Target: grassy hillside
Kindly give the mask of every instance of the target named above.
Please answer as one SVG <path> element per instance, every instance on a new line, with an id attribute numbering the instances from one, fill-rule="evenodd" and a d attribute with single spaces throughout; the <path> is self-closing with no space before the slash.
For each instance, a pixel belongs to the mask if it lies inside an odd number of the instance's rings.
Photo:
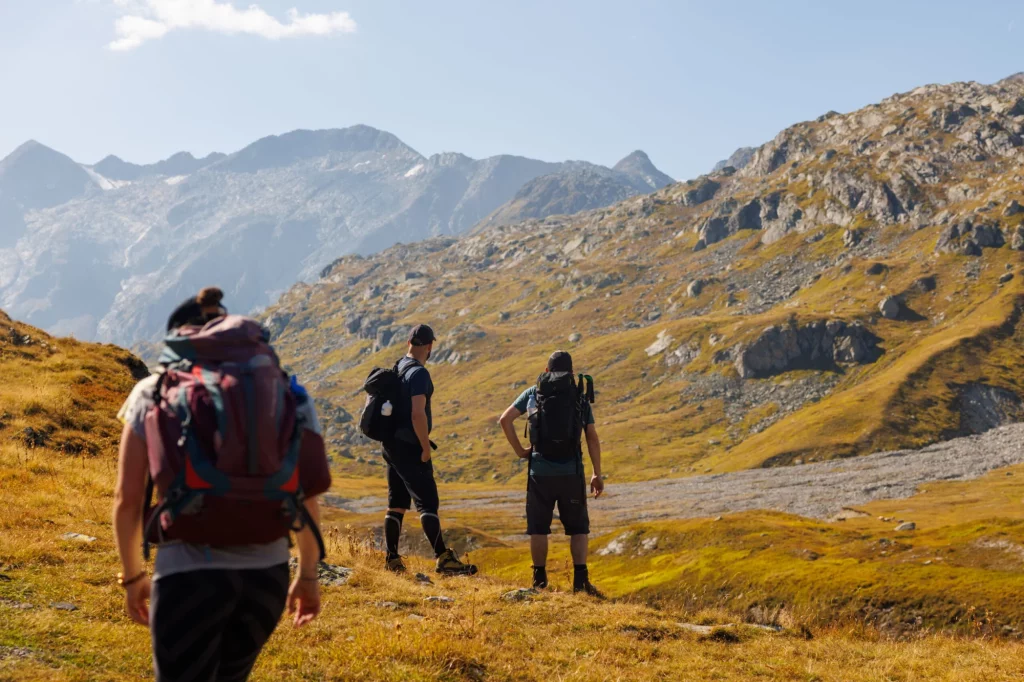
<path id="1" fill-rule="evenodd" d="M 885 448 L 916 446 L 971 430 L 966 390 L 975 385 L 1002 391 L 1018 404 L 1024 390 L 1020 348 L 1024 203 L 1024 86 L 931 85 L 846 115 L 832 113 L 783 131 L 740 172 L 699 178 L 599 211 L 493 229 L 461 240 L 435 240 L 403 246 L 369 258 L 345 257 L 328 268 L 318 283 L 298 285 L 265 314 L 283 355 L 332 406 L 331 441 L 341 469 L 356 475 L 375 474 L 378 461 L 351 421 L 363 404 L 359 386 L 371 367 L 395 362 L 410 324 L 428 322 L 442 335 L 434 362 L 436 430 L 449 480 L 520 483 L 522 472 L 493 422 L 523 387 L 534 381 L 550 351 L 565 347 L 598 382 L 597 418 L 613 480 L 639 480 L 861 454 Z M 808 338 L 828 320 L 875 337 L 877 346 L 842 355 L 856 340 Z M 769 327 L 805 340 L 788 343 L 764 332 Z M 899 301 L 890 319 L 878 307 L 889 296 Z M 758 372 L 748 369 L 758 362 L 777 365 Z"/>
<path id="2" fill-rule="evenodd" d="M 594 558 L 593 574 L 616 600 L 600 602 L 567 594 L 570 568 L 563 543 L 557 541 L 550 565 L 554 590 L 521 602 L 504 601 L 502 595 L 521 586 L 528 570 L 524 544 L 494 543 L 470 557 L 484 569 L 477 579 L 434 577 L 431 585 L 385 573 L 367 530 L 380 519 L 329 510 L 324 523 L 332 562 L 354 569 L 348 584 L 324 588 L 324 617 L 300 632 L 284 624 L 273 637 L 253 676 L 255 680 L 359 679 L 364 680 L 653 680 L 679 678 L 698 680 L 1002 680 L 1024 675 L 1024 648 L 1004 626 L 1021 623 L 1015 594 L 1019 586 L 1020 515 L 1005 505 L 1023 495 L 1019 468 L 975 482 L 938 486 L 911 500 L 871 505 L 870 513 L 935 519 L 919 536 L 895 535 L 870 518 L 829 525 L 775 514 L 746 514 L 721 520 L 638 525 L 625 553 Z M 0 507 L 0 680 L 122 680 L 146 678 L 151 670 L 148 635 L 122 613 L 122 594 L 112 581 L 118 567 L 109 520 L 119 426 L 112 415 L 132 385 L 133 357 L 121 349 L 53 338 L 0 316 L 0 391 L 4 426 L 0 432 L 0 474 L 5 503 Z M 504 533 L 522 521 L 478 513 L 455 517 L 456 526 L 473 525 L 475 534 Z M 856 608 L 865 601 L 911 622 L 908 631 Z M 339 476 L 334 492 L 348 497 L 367 490 L 365 481 Z M 659 547 L 640 556 L 634 549 L 655 533 Z M 431 572 L 427 561 L 411 557 L 413 571 Z M 593 543 L 599 550 L 622 534 L 617 531 Z M 781 633 L 755 626 L 765 622 L 786 626 Z M 942 566 L 924 566 L 922 559 L 942 556 Z M 879 550 L 882 536 L 892 538 L 891 550 Z M 92 542 L 65 536 L 66 532 L 88 535 Z M 929 634 L 929 626 L 961 634 Z M 426 601 L 435 596 L 451 597 L 453 602 Z M 978 521 L 998 513 L 1004 520 Z"/>

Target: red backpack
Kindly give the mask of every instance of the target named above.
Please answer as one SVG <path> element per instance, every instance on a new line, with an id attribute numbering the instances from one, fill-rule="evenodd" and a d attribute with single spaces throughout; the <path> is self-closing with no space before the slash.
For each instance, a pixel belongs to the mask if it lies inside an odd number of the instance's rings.
<path id="1" fill-rule="evenodd" d="M 144 536 L 148 555 L 149 544 L 171 539 L 210 547 L 270 543 L 309 525 L 317 539 L 323 560 L 325 554 L 322 536 L 304 506 L 299 468 L 304 422 L 296 403 L 309 397 L 294 394 L 261 325 L 242 316 L 224 316 L 201 327 L 183 327 L 166 339 L 160 362 L 166 367 L 154 390 L 155 403 L 144 417 L 151 490 L 155 487 L 160 502 L 148 512 Z M 316 481 L 314 495 L 329 487 L 329 475 L 326 483 Z"/>

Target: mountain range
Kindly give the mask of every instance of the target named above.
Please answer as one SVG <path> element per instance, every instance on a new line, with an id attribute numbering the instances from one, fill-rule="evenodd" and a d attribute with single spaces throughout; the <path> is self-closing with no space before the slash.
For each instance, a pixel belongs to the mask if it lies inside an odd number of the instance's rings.
<path id="1" fill-rule="evenodd" d="M 496 225 L 459 238 L 439 237 L 366 256 L 345 256 L 324 269 L 321 280 L 296 286 L 264 313 L 280 353 L 320 397 L 329 440 L 349 471 L 371 471 L 380 461 L 355 427 L 362 380 L 373 366 L 391 366 L 411 325 L 428 322 L 440 336 L 432 358 L 436 387 L 434 421 L 446 463 L 445 475 L 461 481 L 511 481 L 522 472 L 493 423 L 504 407 L 542 371 L 547 354 L 562 347 L 598 382 L 596 413 L 613 478 L 638 480 L 782 465 L 923 445 L 1024 418 L 1024 374 L 1019 358 L 1024 312 L 1024 81 L 1014 77 L 993 85 L 966 83 L 925 86 L 845 114 L 830 112 L 788 128 L 751 153 L 741 169 L 728 163 L 716 171 L 599 209 Z"/>
<path id="2" fill-rule="evenodd" d="M 183 152 L 151 165 L 135 165 L 112 155 L 89 167 L 34 141 L 24 144 L 0 162 L 0 305 L 14 316 L 52 332 L 130 345 L 158 334 L 168 309 L 206 283 L 220 282 L 239 313 L 264 306 L 297 281 L 315 279 L 323 267 L 345 253 L 370 254 L 397 243 L 468 232 L 489 215 L 500 222 L 591 209 L 666 186 L 672 179 L 657 170 L 643 152 L 633 153 L 611 169 L 582 161 L 554 163 L 508 155 L 476 160 L 454 152 L 423 156 L 392 134 L 363 125 L 334 130 L 300 131 L 264 138 L 230 155 L 215 153 L 200 159 Z"/>

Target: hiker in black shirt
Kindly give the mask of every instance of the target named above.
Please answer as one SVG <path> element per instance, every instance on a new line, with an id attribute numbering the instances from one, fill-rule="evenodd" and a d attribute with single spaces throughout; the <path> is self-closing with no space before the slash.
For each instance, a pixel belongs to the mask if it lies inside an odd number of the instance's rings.
<path id="1" fill-rule="evenodd" d="M 475 566 L 461 562 L 455 552 L 445 546 L 438 514 L 439 500 L 431 456 L 433 445 L 428 437 L 432 428 L 431 400 L 434 390 L 429 372 L 424 365 L 430 357 L 435 336 L 428 325 L 418 325 L 411 330 L 407 356 L 399 361 L 397 368 L 401 382 L 401 405 L 397 406 L 399 419 L 394 438 L 383 442 L 384 457 L 387 463 L 388 495 L 388 509 L 384 524 L 384 534 L 387 553 L 386 566 L 390 571 L 401 572 L 406 569 L 397 550 L 404 515 L 413 502 L 419 512 L 422 528 L 437 558 L 436 572 L 448 574 L 474 574 L 477 570 Z"/>

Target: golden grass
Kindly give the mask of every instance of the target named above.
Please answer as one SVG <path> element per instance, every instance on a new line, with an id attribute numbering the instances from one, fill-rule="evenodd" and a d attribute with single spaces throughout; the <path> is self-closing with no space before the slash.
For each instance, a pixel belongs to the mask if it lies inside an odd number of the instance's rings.
<path id="1" fill-rule="evenodd" d="M 1024 674 L 1024 647 L 1016 642 L 985 636 L 981 615 L 970 615 L 982 636 L 918 635 L 906 641 L 892 641 L 855 622 L 827 626 L 806 606 L 836 593 L 835 587 L 793 572 L 791 581 L 805 598 L 774 615 L 792 627 L 779 635 L 745 626 L 702 635 L 679 626 L 683 622 L 719 625 L 747 619 L 738 596 L 711 608 L 675 598 L 684 590 L 702 583 L 709 594 L 725 583 L 760 572 L 766 584 L 798 561 L 810 568 L 844 564 L 830 553 L 856 552 L 842 540 L 852 531 L 777 515 L 750 515 L 722 522 L 700 521 L 664 525 L 665 555 L 645 568 L 631 557 L 594 560 L 594 578 L 620 600 L 604 603 L 567 594 L 570 569 L 563 542 L 556 543 L 550 564 L 554 590 L 528 603 L 508 603 L 499 595 L 522 584 L 528 574 L 526 549 L 521 545 L 473 552 L 484 573 L 476 578 L 439 579 L 429 586 L 381 571 L 381 556 L 361 542 L 362 531 L 344 526 L 370 520 L 328 510 L 325 522 L 332 561 L 355 569 L 349 585 L 324 589 L 324 616 L 301 632 L 282 624 L 259 661 L 254 680 L 729 680 L 1001 680 Z M 0 347 L 0 411 L 5 425 L 0 431 L 0 575 L 0 680 L 142 680 L 151 674 L 148 634 L 122 614 L 122 592 L 112 582 L 118 567 L 109 520 L 118 425 L 112 415 L 132 384 L 121 350 L 53 339 L 19 324 L 18 329 L 51 346 Z M 769 553 L 758 559 L 748 544 L 760 533 L 822 549 L 825 558 L 815 562 Z M 50 447 L 27 448 L 20 437 L 23 429 L 49 427 L 53 444 L 75 436 L 97 447 L 96 455 L 72 455 Z M 381 490 L 381 483 L 337 477 L 334 492 L 345 496 Z M 1019 477 L 985 478 L 1004 500 L 1024 493 L 1014 487 Z M 901 573 L 877 561 L 848 573 L 850 581 L 872 571 L 887 577 Z M 964 492 L 954 485 L 934 492 L 941 507 Z M 993 535 L 993 526 L 955 531 L 966 540 Z M 975 565 L 982 595 L 993 589 L 987 573 Z M 69 531 L 95 536 L 93 544 L 64 539 Z M 435 594 L 454 597 L 451 606 L 424 601 Z M 72 602 L 78 609 L 69 613 L 50 607 L 53 602 Z M 412 557 L 411 570 L 429 572 L 429 562 Z M 891 588 L 897 598 L 915 586 L 902 581 Z M 487 522 L 487 514 L 455 521 Z M 933 549 L 940 539 L 924 539 L 921 546 Z M 1006 585 L 1017 579 L 1003 567 Z M 522 522 L 504 519 L 507 530 Z"/>

